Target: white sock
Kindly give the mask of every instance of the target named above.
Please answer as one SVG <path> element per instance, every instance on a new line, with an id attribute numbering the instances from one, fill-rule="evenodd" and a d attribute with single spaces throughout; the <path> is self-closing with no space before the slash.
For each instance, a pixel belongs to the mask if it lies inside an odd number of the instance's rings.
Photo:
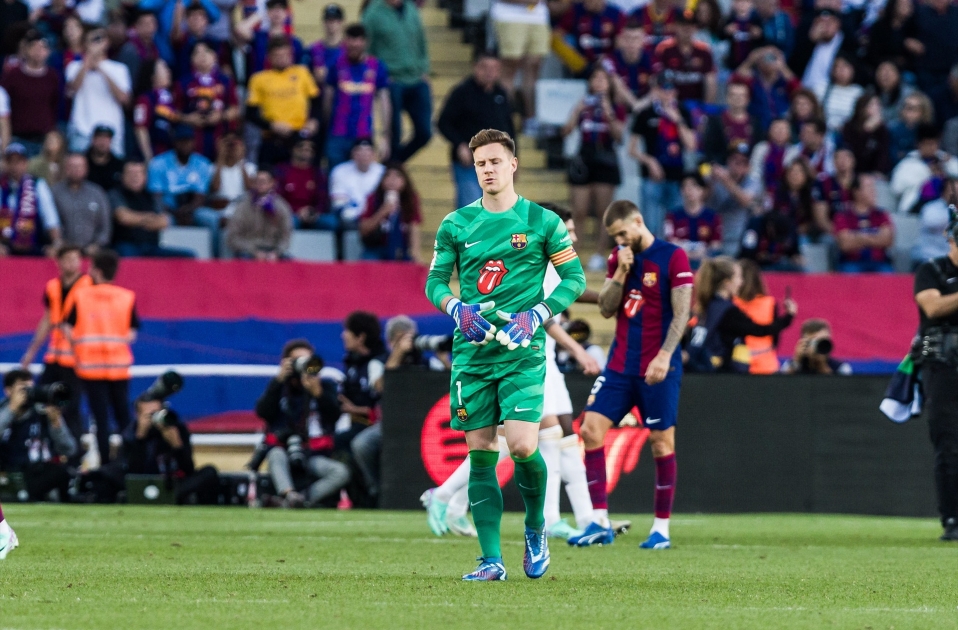
<path id="1" fill-rule="evenodd" d="M 466 515 L 469 506 L 468 491 L 468 485 L 455 492 L 448 502 L 446 515 L 448 520 L 453 520 Z"/>
<path id="2" fill-rule="evenodd" d="M 669 531 L 669 520 L 671 519 L 654 518 L 653 524 L 649 534 L 657 532 L 664 536 L 664 537 L 668 539 L 670 538 Z"/>
<path id="3" fill-rule="evenodd" d="M 594 522 L 606 528 L 610 527 L 610 522 L 608 516 L 608 509 L 593 508 L 593 522 Z"/>
<path id="4" fill-rule="evenodd" d="M 594 520 L 593 509 L 589 492 L 585 466 L 580 448 L 578 435 L 574 434 L 562 438 L 559 443 L 560 451 L 560 466 L 562 479 L 565 483 L 565 488 L 572 507 L 578 529 L 583 529 Z"/>
<path id="5" fill-rule="evenodd" d="M 559 446 L 562 435 L 562 428 L 557 425 L 549 428 L 539 430 L 538 437 L 538 447 L 546 466 L 547 472 L 547 481 L 544 504 L 544 514 L 545 524 L 548 529 L 560 520 L 559 504 L 561 483 L 560 462 L 560 451 Z"/>

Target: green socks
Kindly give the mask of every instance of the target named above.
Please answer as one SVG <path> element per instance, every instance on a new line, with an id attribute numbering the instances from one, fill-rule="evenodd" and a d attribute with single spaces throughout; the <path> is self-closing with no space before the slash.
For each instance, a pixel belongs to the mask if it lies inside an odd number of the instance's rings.
<path id="1" fill-rule="evenodd" d="M 547 468 L 544 460 L 538 448 L 532 455 L 524 459 L 513 458 L 515 465 L 515 479 L 526 508 L 525 526 L 540 531 L 544 525 L 544 508 L 547 479 Z"/>
<path id="2" fill-rule="evenodd" d="M 503 507 L 503 500 L 496 473 L 499 452 L 474 450 L 469 452 L 470 462 L 470 471 L 468 487 L 468 495 L 483 558 L 501 558 L 500 529 Z M 542 513 L 541 501 L 540 503 L 540 518 Z"/>

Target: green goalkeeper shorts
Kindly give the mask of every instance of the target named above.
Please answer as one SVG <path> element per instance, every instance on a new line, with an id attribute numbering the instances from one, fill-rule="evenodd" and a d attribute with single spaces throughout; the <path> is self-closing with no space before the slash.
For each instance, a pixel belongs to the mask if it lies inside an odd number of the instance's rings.
<path id="1" fill-rule="evenodd" d="M 528 422 L 539 422 L 542 414 L 545 373 L 545 362 L 538 357 L 531 360 L 475 366 L 452 366 L 450 391 L 451 425 L 453 429 L 467 431 L 498 425 L 507 420 L 516 420 Z"/>

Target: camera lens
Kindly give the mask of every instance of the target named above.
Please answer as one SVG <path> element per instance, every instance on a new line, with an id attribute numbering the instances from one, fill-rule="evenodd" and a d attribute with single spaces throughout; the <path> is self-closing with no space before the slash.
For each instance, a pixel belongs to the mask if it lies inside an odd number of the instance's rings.
<path id="1" fill-rule="evenodd" d="M 829 355 L 833 349 L 833 343 L 831 339 L 827 338 L 821 338 L 814 341 L 812 348 L 814 353 L 822 355 Z"/>

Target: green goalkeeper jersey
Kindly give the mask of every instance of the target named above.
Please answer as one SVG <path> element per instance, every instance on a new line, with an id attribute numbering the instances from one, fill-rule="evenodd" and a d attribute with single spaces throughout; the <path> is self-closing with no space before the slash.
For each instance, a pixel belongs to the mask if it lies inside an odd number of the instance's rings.
<path id="1" fill-rule="evenodd" d="M 453 295 L 448 285 L 454 267 L 458 267 L 461 299 L 464 304 L 495 303 L 495 308 L 482 314 L 499 330 L 507 323 L 494 314 L 496 310 L 512 313 L 527 311 L 543 301 L 554 315 L 564 310 L 585 290 L 585 277 L 568 232 L 558 215 L 520 196 L 512 208 L 503 212 L 489 212 L 481 206 L 481 199 L 446 216 L 438 230 L 433 258 L 426 284 L 426 295 L 440 310 L 442 299 Z M 494 339 L 484 346 L 474 346 L 456 330 L 453 349 L 455 365 L 490 364 L 538 358 L 544 361 L 545 331 L 541 326 L 528 347 L 509 350 Z M 550 260 L 563 281 L 549 296 L 543 296 L 543 280 Z"/>

